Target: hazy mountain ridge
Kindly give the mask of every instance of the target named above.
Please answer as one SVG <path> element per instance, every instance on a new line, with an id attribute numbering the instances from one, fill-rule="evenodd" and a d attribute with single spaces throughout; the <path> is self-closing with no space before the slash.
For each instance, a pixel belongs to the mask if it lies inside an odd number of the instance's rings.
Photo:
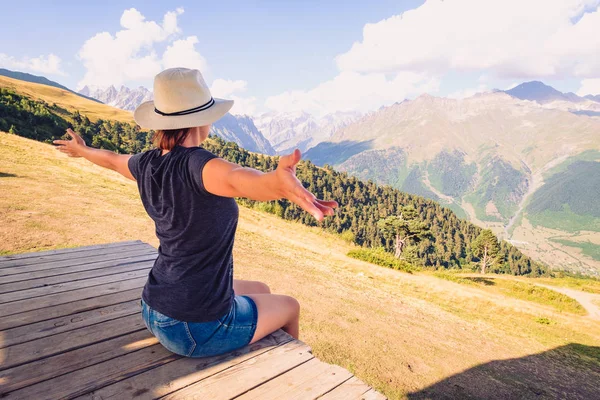
<path id="1" fill-rule="evenodd" d="M 317 118 L 310 114 L 302 111 L 298 112 L 283 113 L 273 112 L 266 113 L 254 118 L 254 121 L 257 127 L 272 144 L 274 149 L 280 154 L 289 152 L 298 147 L 303 152 L 328 139 L 339 129 L 357 120 L 361 115 L 356 112 L 339 112 L 328 114 L 320 118 Z"/>
<path id="2" fill-rule="evenodd" d="M 113 85 L 105 88 L 90 86 L 84 86 L 79 92 L 79 93 L 96 99 L 108 105 L 125 110 L 132 111 L 141 103 L 147 101 L 152 100 L 153 96 L 152 92 L 141 86 L 136 89 L 131 89 L 122 85 L 118 91 Z"/>
<path id="3" fill-rule="evenodd" d="M 509 90 L 503 92 L 519 99 L 534 101 L 542 105 L 546 108 L 560 109 L 578 114 L 592 116 L 600 116 L 600 96 L 589 95 L 582 97 L 571 92 L 565 93 L 559 91 L 539 81 L 532 81 L 523 83 Z"/>
<path id="4" fill-rule="evenodd" d="M 218 136 L 226 140 L 235 142 L 240 146 L 248 150 L 274 156 L 275 151 L 269 142 L 256 127 L 251 117 L 247 116 L 237 116 L 227 113 L 225 116 L 212 124 L 210 133 Z"/>

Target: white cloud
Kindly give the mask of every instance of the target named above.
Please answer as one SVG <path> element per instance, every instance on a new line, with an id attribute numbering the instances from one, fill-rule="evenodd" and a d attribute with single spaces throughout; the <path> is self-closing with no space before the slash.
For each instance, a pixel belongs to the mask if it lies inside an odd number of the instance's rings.
<path id="1" fill-rule="evenodd" d="M 411 72 L 399 72 L 390 80 L 382 73 L 361 74 L 356 72 L 342 72 L 333 79 L 325 82 L 310 90 L 301 90 L 287 91 L 279 95 L 267 98 L 266 105 L 269 109 L 280 112 L 293 111 L 305 111 L 318 116 L 338 111 L 367 111 L 375 109 L 381 106 L 404 100 L 406 97 L 426 92 L 433 93 L 439 91 L 439 79 L 422 74 Z"/>
<path id="2" fill-rule="evenodd" d="M 234 80 L 216 79 L 212 84 L 210 88 L 211 92 L 213 96 L 222 98 L 226 98 L 232 95 L 232 93 L 238 92 L 242 92 L 246 91 L 247 87 L 247 82 L 243 80 Z"/>
<path id="3" fill-rule="evenodd" d="M 234 105 L 231 110 L 231 114 L 242 115 L 255 115 L 257 111 L 257 101 L 256 97 L 244 97 L 234 94 L 247 91 L 247 82 L 243 80 L 234 80 L 216 79 L 212 84 L 210 88 L 211 93 L 214 97 L 234 100 Z"/>
<path id="4" fill-rule="evenodd" d="M 16 70 L 34 72 L 50 75 L 59 75 L 63 76 L 67 75 L 61 70 L 61 59 L 57 56 L 51 53 L 47 55 L 41 55 L 38 57 L 33 58 L 25 57 L 20 60 L 0 52 L 0 67 Z"/>
<path id="5" fill-rule="evenodd" d="M 447 95 L 448 98 L 460 99 L 464 99 L 465 98 L 470 97 L 478 93 L 480 93 L 488 91 L 489 89 L 487 85 L 482 83 L 477 86 L 477 87 L 458 90 Z"/>
<path id="6" fill-rule="evenodd" d="M 181 34 L 177 19 L 184 11 L 182 7 L 164 14 L 162 23 L 147 20 L 138 10 L 132 8 L 124 11 L 120 19 L 122 29 L 114 34 L 107 32 L 101 32 L 86 41 L 81 48 L 78 54 L 86 69 L 85 77 L 78 83 L 79 89 L 85 85 L 101 86 L 120 85 L 133 80 L 150 80 L 163 69 L 175 66 L 181 66 L 199 69 L 206 73 L 207 63 L 203 56 L 195 49 L 198 39 L 194 36 L 176 40 L 176 35 Z M 167 42 L 168 46 L 162 56 L 158 55 L 154 45 Z"/>
<path id="7" fill-rule="evenodd" d="M 600 78 L 596 78 L 598 79 L 585 79 L 581 81 L 581 86 L 577 93 L 580 96 L 584 96 L 589 94 L 594 95 L 600 95 Z"/>
<path id="8" fill-rule="evenodd" d="M 451 1 L 428 0 L 418 8 L 364 27 L 362 41 L 354 43 L 350 50 L 336 58 L 338 68 L 342 71 L 352 71 L 366 73 L 400 71 L 426 72 L 439 75 L 451 70 L 463 71 L 486 70 L 500 78 L 537 78 L 550 77 L 557 78 L 575 76 L 587 78 L 600 76 L 600 11 L 597 10 L 600 0 L 455 0 Z"/>
<path id="9" fill-rule="evenodd" d="M 195 46 L 198 42 L 198 38 L 195 36 L 190 36 L 185 39 L 177 40 L 172 43 L 165 51 L 162 59 L 164 68 L 182 67 L 187 68 L 198 69 L 204 73 L 208 70 L 208 65 L 206 60 L 200 53 L 195 50 Z"/>

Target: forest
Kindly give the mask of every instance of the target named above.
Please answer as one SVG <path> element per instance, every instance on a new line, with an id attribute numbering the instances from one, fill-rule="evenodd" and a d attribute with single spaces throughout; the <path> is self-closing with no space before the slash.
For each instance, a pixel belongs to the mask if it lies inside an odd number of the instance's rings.
<path id="1" fill-rule="evenodd" d="M 402 192 L 389 186 L 379 185 L 370 180 L 363 181 L 346 173 L 338 172 L 328 165 L 318 167 L 309 161 L 301 161 L 297 169 L 297 175 L 304 185 L 319 198 L 336 200 L 340 205 L 335 215 L 318 224 L 314 218 L 290 202 L 283 200 L 260 204 L 246 199 L 239 199 L 240 204 L 260 209 L 277 215 L 283 219 L 297 221 L 307 225 L 319 225 L 324 229 L 340 235 L 346 239 L 366 248 L 382 248 L 393 253 L 396 245 L 393 236 L 386 234 L 378 225 L 379 221 L 399 215 L 408 207 L 415 212 L 415 223 L 425 234 L 419 235 L 419 240 L 409 241 L 403 249 L 403 259 L 419 267 L 434 269 L 475 269 L 480 261 L 474 248 L 477 239 L 482 233 L 482 229 L 467 221 L 460 219 L 450 210 L 431 200 Z M 104 120 L 90 121 L 87 117 L 52 104 L 33 100 L 6 89 L 0 89 L 0 130 L 48 143 L 57 138 L 66 138 L 65 131 L 69 126 L 80 133 L 88 145 L 121 153 L 134 153 L 151 149 L 152 132 L 144 131 L 132 124 Z M 498 243 L 498 252 L 487 271 L 507 274 L 539 276 L 548 273 L 546 267 L 532 260 L 506 241 Z M 271 171 L 276 167 L 278 158 L 249 152 L 232 142 L 227 142 L 217 137 L 212 137 L 202 145 L 208 150 L 232 162 L 264 171 Z"/>

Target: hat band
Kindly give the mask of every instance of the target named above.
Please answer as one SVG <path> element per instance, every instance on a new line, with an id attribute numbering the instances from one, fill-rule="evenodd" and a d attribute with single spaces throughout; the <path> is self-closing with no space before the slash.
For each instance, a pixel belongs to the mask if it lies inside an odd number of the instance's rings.
<path id="1" fill-rule="evenodd" d="M 207 109 L 211 107 L 215 103 L 214 98 L 210 97 L 212 98 L 206 103 L 200 106 L 191 109 L 170 113 L 165 113 L 161 111 L 156 108 L 154 109 L 155 113 L 156 113 L 163 116 L 177 116 L 186 115 L 199 112 Z"/>

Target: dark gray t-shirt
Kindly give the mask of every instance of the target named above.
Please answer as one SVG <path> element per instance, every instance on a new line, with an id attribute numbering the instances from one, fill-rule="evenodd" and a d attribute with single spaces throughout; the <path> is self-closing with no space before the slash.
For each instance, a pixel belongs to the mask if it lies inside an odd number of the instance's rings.
<path id="1" fill-rule="evenodd" d="M 142 294 L 144 301 L 159 312 L 176 319 L 191 322 L 207 322 L 222 317 L 231 307 L 234 295 L 233 288 L 233 261 L 232 252 L 238 217 L 238 207 L 234 199 L 211 194 L 203 187 L 202 172 L 205 163 L 217 156 L 201 147 L 187 147 L 177 146 L 161 157 L 162 150 L 155 149 L 136 154 L 129 159 L 128 165 L 132 174 L 136 179 L 142 202 L 148 214 L 155 222 L 156 234 L 160 242 L 157 258 L 151 270 Z"/>

